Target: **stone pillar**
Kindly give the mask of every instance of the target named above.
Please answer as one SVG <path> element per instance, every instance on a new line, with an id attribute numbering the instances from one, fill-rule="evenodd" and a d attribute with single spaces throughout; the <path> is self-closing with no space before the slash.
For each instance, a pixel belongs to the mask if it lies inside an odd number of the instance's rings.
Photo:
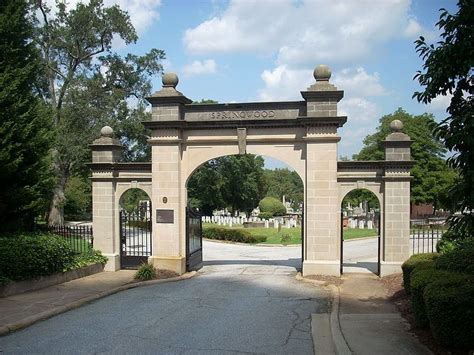
<path id="1" fill-rule="evenodd" d="M 92 209 L 94 244 L 94 248 L 99 250 L 109 259 L 105 267 L 105 271 L 115 271 L 120 269 L 120 241 L 117 233 L 119 221 L 116 219 L 118 206 L 115 205 L 115 184 L 113 172 L 113 166 L 115 162 L 119 161 L 122 148 L 122 146 L 118 140 L 114 139 L 112 127 L 106 126 L 101 129 L 101 137 L 97 139 L 90 145 L 92 152 L 92 198 L 93 204 Z"/>
<path id="2" fill-rule="evenodd" d="M 340 245 L 339 230 L 340 208 L 338 200 L 337 169 L 337 160 L 338 156 L 337 147 L 340 138 L 337 134 L 337 129 L 346 120 L 337 117 L 337 102 L 342 99 L 343 93 L 330 83 L 331 71 L 327 66 L 321 65 L 316 68 L 314 72 L 316 83 L 309 87 L 307 91 L 301 93 L 307 103 L 307 110 L 308 126 L 306 136 L 306 167 L 305 220 L 306 229 L 305 252 L 303 259 L 303 275 L 319 274 L 330 275 L 340 275 Z"/>
<path id="3" fill-rule="evenodd" d="M 402 134 L 403 124 L 400 120 L 393 120 L 390 125 L 392 131 L 383 142 L 385 153 L 384 192 L 384 217 L 383 245 L 382 258 L 380 268 L 380 273 L 382 277 L 390 274 L 401 272 L 401 264 L 409 257 L 410 241 L 410 169 L 413 165 L 413 161 L 411 160 L 410 147 L 412 143 L 409 136 L 403 133 Z"/>
<path id="4" fill-rule="evenodd" d="M 166 73 L 162 77 L 163 88 L 147 99 L 152 105 L 152 121 L 168 121 L 170 125 L 166 128 L 152 128 L 152 135 L 148 142 L 152 148 L 152 205 L 154 209 L 153 213 L 152 244 L 152 255 L 148 261 L 158 268 L 171 270 L 180 274 L 186 272 L 185 231 L 185 222 L 186 192 L 185 183 L 182 179 L 181 172 L 181 139 L 179 127 L 175 125 L 184 119 L 184 105 L 192 102 L 176 89 L 178 78 L 176 74 Z"/>

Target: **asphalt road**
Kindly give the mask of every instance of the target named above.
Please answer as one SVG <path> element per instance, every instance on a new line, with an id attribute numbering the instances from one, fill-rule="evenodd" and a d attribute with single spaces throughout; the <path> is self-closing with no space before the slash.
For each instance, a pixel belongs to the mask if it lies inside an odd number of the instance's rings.
<path id="1" fill-rule="evenodd" d="M 239 353 L 272 354 L 313 354 L 313 348 L 310 325 L 311 314 L 327 312 L 329 295 L 324 289 L 295 280 L 296 268 L 300 263 L 301 247 L 257 247 L 205 242 L 204 249 L 205 265 L 197 277 L 184 281 L 155 285 L 124 291 L 39 323 L 19 332 L 0 338 L 0 353 L 62 353 L 66 354 L 87 353 L 212 354 L 235 354 Z"/>

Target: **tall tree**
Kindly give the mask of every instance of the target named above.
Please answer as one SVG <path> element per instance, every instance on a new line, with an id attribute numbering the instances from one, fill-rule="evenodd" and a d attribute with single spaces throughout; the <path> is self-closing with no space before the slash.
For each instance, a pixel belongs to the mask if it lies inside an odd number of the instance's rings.
<path id="1" fill-rule="evenodd" d="M 245 155 L 235 155 L 222 157 L 221 173 L 223 177 L 225 189 L 222 192 L 224 200 L 232 211 L 243 211 L 250 215 L 251 211 L 257 206 L 259 201 L 266 195 L 266 186 L 263 172 L 264 160 L 261 156 L 247 154 Z"/>
<path id="2" fill-rule="evenodd" d="M 303 182 L 296 171 L 291 171 L 285 167 L 284 169 L 266 170 L 264 171 L 267 186 L 268 186 L 267 196 L 275 197 L 281 201 L 284 195 L 286 200 L 291 202 L 293 209 L 298 209 L 303 202 L 304 197 Z"/>
<path id="3" fill-rule="evenodd" d="M 411 202 L 416 204 L 433 203 L 435 208 L 446 207 L 446 200 L 445 196 L 446 192 L 452 185 L 456 177 L 455 171 L 447 166 L 444 157 L 446 150 L 441 141 L 434 136 L 430 128 L 435 122 L 433 116 L 429 114 L 425 114 L 416 116 L 409 114 L 400 108 L 392 114 L 386 115 L 382 117 L 376 133 L 367 136 L 364 140 L 364 145 L 360 152 L 354 156 L 355 160 L 384 160 L 384 150 L 382 146 L 382 142 L 390 132 L 389 126 L 391 121 L 395 119 L 401 120 L 404 124 L 404 132 L 409 135 L 413 142 L 411 153 L 412 159 L 416 161 L 415 165 L 412 170 L 413 180 L 411 186 Z"/>
<path id="4" fill-rule="evenodd" d="M 213 210 L 221 208 L 228 208 L 232 211 L 244 211 L 249 214 L 258 204 L 259 200 L 264 197 L 267 189 L 263 171 L 264 159 L 258 156 L 248 154 L 242 155 L 225 156 L 210 161 L 204 164 L 195 171 L 190 178 L 188 184 L 188 199 L 191 206 L 200 208 L 207 214 L 211 214 Z"/>
<path id="5" fill-rule="evenodd" d="M 162 68 L 159 62 L 164 56 L 164 52 L 156 49 L 143 56 L 128 55 L 123 58 L 112 51 L 113 38 L 120 39 L 128 44 L 136 41 L 137 36 L 128 15 L 117 6 L 104 7 L 102 0 L 91 0 L 88 4 L 78 3 L 74 9 L 67 11 L 64 3 L 57 3 L 57 11 L 53 13 L 42 1 L 38 0 L 36 6 L 41 16 L 37 26 L 36 41 L 41 49 L 48 85 L 48 91 L 44 98 L 51 105 L 56 136 L 53 159 L 57 179 L 53 192 L 49 215 L 49 224 L 61 224 L 63 220 L 64 190 L 70 175 L 82 167 L 87 160 L 87 145 L 99 125 L 112 122 L 123 142 L 130 148 L 125 156 L 131 159 L 141 158 L 144 139 L 138 132 L 137 122 L 146 115 L 142 98 L 151 92 L 149 77 L 160 72 Z M 129 102 L 134 97 L 138 103 L 136 109 L 130 109 Z M 132 133 L 131 137 L 124 134 L 125 129 Z"/>
<path id="6" fill-rule="evenodd" d="M 45 205 L 45 197 L 50 189 L 51 175 L 47 158 L 49 153 L 51 136 L 50 131 L 50 124 L 45 107 L 43 108 L 36 92 L 36 87 L 41 87 L 39 74 L 41 70 L 41 64 L 39 54 L 31 41 L 32 37 L 33 27 L 28 15 L 28 6 L 25 0 L 5 0 L 0 3 L 0 165 L 0 186 L 0 230 L 6 230 L 24 228 L 30 226 L 36 214 L 40 213 Z"/>
<path id="7" fill-rule="evenodd" d="M 451 221 L 451 229 L 461 238 L 474 236 L 474 108 L 473 98 L 474 88 L 474 77 L 473 73 L 474 61 L 474 0 L 459 0 L 458 5 L 458 12 L 452 16 L 446 9 L 441 9 L 440 19 L 437 24 L 441 32 L 441 40 L 435 44 L 428 44 L 422 36 L 415 42 L 417 52 L 424 61 L 423 70 L 416 73 L 415 77 L 425 90 L 417 92 L 413 95 L 419 102 L 428 103 L 440 95 L 452 95 L 447 112 L 449 116 L 438 124 L 433 126 L 436 135 L 453 154 L 448 160 L 449 165 L 459 172 L 460 179 L 449 192 L 450 199 L 454 204 L 454 210 L 460 212 L 461 216 L 454 216 Z"/>

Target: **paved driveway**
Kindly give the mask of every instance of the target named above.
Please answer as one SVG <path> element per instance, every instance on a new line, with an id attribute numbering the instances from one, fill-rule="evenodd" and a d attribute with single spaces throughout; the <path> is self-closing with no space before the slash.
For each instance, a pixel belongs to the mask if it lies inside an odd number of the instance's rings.
<path id="1" fill-rule="evenodd" d="M 295 280 L 296 266 L 299 266 L 301 249 L 297 247 L 257 247 L 205 242 L 204 248 L 206 264 L 195 278 L 175 283 L 168 283 L 128 290 L 50 319 L 13 334 L 0 338 L 0 351 L 6 353 L 143 353 L 166 354 L 219 354 L 254 353 L 277 354 L 313 354 L 313 349 L 310 325 L 311 313 L 328 312 L 328 293 L 322 289 Z"/>

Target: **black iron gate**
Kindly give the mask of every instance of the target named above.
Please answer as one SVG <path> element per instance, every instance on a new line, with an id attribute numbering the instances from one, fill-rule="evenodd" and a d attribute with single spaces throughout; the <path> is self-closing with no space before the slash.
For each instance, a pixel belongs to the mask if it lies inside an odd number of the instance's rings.
<path id="1" fill-rule="evenodd" d="M 151 256 L 152 246 L 152 238 L 151 240 L 152 230 L 151 205 L 149 202 L 140 204 L 137 208 L 130 212 L 123 210 L 120 211 L 120 237 L 121 247 L 120 252 L 121 269 L 132 269 L 136 268 L 141 264 L 147 262 L 149 256 Z"/>
<path id="2" fill-rule="evenodd" d="M 187 271 L 195 270 L 200 268 L 202 263 L 202 221 L 201 214 L 197 211 L 190 208 L 186 208 L 186 267 Z"/>

